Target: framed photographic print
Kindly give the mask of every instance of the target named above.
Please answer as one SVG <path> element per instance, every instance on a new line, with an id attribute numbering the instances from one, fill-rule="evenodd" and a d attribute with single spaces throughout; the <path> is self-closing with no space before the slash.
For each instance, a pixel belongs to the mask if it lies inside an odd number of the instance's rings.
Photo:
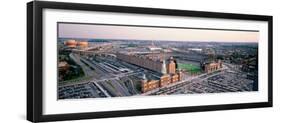
<path id="1" fill-rule="evenodd" d="M 27 108 L 27 120 L 35 122 L 99 118 L 129 116 L 161 114 L 233 109 L 267 107 L 272 107 L 272 16 L 193 11 L 117 6 L 39 1 L 34 1 L 27 4 Z"/>

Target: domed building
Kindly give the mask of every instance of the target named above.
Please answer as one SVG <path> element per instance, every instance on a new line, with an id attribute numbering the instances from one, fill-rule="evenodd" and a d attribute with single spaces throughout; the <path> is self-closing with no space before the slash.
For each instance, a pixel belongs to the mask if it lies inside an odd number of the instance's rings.
<path id="1" fill-rule="evenodd" d="M 75 40 L 68 40 L 63 43 L 68 47 L 72 48 L 76 47 L 77 43 Z"/>
<path id="2" fill-rule="evenodd" d="M 88 47 L 88 41 L 79 41 L 78 44 L 79 47 L 82 48 Z"/>
<path id="3" fill-rule="evenodd" d="M 72 48 L 76 48 L 77 47 L 81 49 L 83 49 L 87 47 L 88 47 L 89 44 L 88 41 L 79 41 L 71 39 L 64 42 L 64 43 L 67 47 Z"/>

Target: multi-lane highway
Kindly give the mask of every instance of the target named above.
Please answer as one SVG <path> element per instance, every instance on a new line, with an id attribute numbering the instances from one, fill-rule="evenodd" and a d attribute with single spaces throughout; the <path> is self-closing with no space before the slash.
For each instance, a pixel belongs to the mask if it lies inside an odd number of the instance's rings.
<path id="1" fill-rule="evenodd" d="M 66 83 L 62 85 L 59 85 L 59 88 L 63 88 L 78 85 L 89 84 L 96 88 L 93 89 L 97 89 L 107 97 L 118 96 L 129 96 L 133 95 L 130 93 L 137 93 L 137 92 L 133 86 L 132 81 L 133 80 L 128 81 L 131 82 L 126 86 L 130 86 L 130 88 L 125 87 L 125 84 L 120 83 L 121 78 L 125 78 L 129 76 L 132 76 L 140 74 L 142 70 L 140 69 L 132 71 L 133 70 L 126 69 L 126 72 L 122 71 L 118 71 L 114 69 L 112 69 L 116 66 L 114 66 L 106 62 L 106 64 L 102 63 L 99 63 L 93 60 L 87 59 L 77 54 L 71 53 L 70 56 L 74 62 L 81 66 L 86 75 L 84 76 L 88 76 L 92 77 L 86 81 L 81 81 Z M 99 78 L 92 76 L 96 74 L 102 75 L 98 77 Z M 110 67 L 114 67 L 112 68 L 108 68 Z M 131 90 L 128 89 L 133 89 Z"/>

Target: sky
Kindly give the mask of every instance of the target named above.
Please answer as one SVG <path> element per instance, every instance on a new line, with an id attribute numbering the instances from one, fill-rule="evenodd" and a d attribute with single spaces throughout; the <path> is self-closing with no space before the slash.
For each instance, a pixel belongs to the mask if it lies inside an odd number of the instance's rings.
<path id="1" fill-rule="evenodd" d="M 129 39 L 136 40 L 154 40 L 158 41 L 162 40 L 171 41 L 204 41 L 209 42 L 213 41 L 220 42 L 258 42 L 259 38 L 259 32 L 254 31 L 239 31 L 219 30 L 197 29 L 192 29 L 168 28 L 146 27 L 127 26 L 105 25 L 84 24 L 58 23 L 58 38 L 80 38 L 103 39 L 122 39 L 131 40 Z"/>

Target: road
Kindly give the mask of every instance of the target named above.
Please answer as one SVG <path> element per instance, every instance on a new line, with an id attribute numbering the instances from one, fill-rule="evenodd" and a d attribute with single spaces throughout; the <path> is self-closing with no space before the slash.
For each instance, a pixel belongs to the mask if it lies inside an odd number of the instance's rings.
<path id="1" fill-rule="evenodd" d="M 90 68 L 80 61 L 80 56 L 76 55 L 72 53 L 70 53 L 69 56 L 74 62 L 80 66 L 81 66 L 82 69 L 85 74 L 85 76 L 90 76 L 94 74 L 92 70 Z"/>
<path id="2" fill-rule="evenodd" d="M 109 93 L 108 95 L 108 92 L 101 87 L 97 82 L 93 82 L 94 86 L 95 84 L 97 88 L 98 86 L 99 91 L 100 89 L 106 97 L 111 97 Z"/>
<path id="3" fill-rule="evenodd" d="M 106 73 L 106 68 L 104 68 L 98 63 L 93 63 L 89 61 L 84 58 L 74 54 L 70 54 L 70 56 L 76 63 L 80 65 L 85 73 L 87 73 L 87 77 L 88 76 L 92 75 L 91 80 L 85 81 L 78 81 L 74 83 L 69 83 L 62 85 L 58 86 L 61 87 L 63 87 L 70 86 L 78 84 L 92 84 L 96 85 L 101 92 L 107 97 L 111 97 L 112 96 L 110 93 L 119 95 L 120 96 L 131 96 L 131 95 L 126 88 L 125 88 L 117 81 L 121 80 L 119 79 L 128 76 L 137 75 L 135 74 L 140 74 L 141 71 L 134 71 L 136 72 L 130 71 L 126 73 L 122 73 L 116 74 Z M 103 77 L 97 78 L 92 76 L 94 75 L 91 74 L 95 74 L 92 72 L 100 72 L 99 74 L 103 73 Z M 91 70 L 90 67 L 95 68 L 95 71 Z M 108 86 L 108 85 L 112 85 L 113 86 Z M 102 84 L 103 86 L 100 85 Z"/>

